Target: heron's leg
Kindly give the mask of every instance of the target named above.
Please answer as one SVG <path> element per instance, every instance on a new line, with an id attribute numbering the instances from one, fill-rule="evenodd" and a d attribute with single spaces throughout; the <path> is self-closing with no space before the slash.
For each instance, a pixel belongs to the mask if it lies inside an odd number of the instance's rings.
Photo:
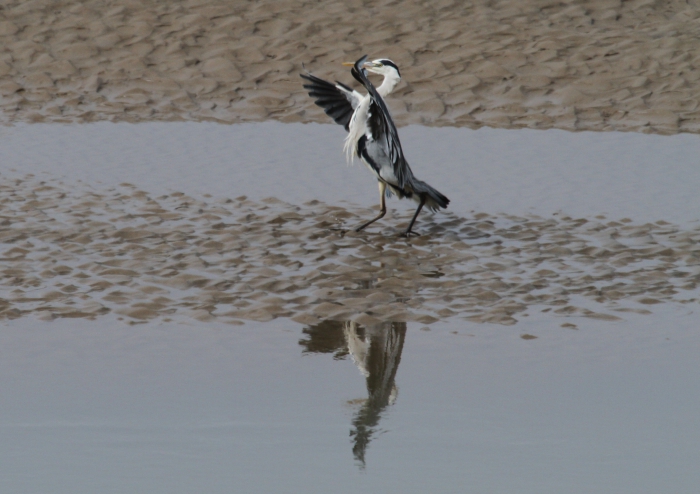
<path id="1" fill-rule="evenodd" d="M 367 222 L 354 230 L 358 232 L 362 230 L 371 224 L 385 216 L 386 212 L 385 197 L 386 188 L 386 184 L 382 181 L 378 181 L 379 190 L 380 196 L 380 212 L 378 216 Z"/>
<path id="2" fill-rule="evenodd" d="M 412 231 L 412 228 L 416 220 L 418 215 L 420 212 L 426 201 L 426 196 L 421 194 L 420 198 L 420 202 L 411 221 L 406 230 L 401 236 L 408 237 L 412 234 L 419 236 L 420 234 Z"/>

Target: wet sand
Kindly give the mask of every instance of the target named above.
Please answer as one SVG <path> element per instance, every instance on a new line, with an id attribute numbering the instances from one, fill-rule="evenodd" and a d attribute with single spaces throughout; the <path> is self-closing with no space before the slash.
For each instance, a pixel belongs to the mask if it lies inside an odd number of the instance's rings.
<path id="1" fill-rule="evenodd" d="M 403 81 L 389 102 L 398 123 L 450 126 L 592 130 L 628 130 L 659 133 L 696 132 L 700 131 L 698 50 L 700 35 L 698 7 L 679 1 L 594 1 L 583 4 L 545 1 L 457 2 L 330 1 L 238 2 L 199 0 L 165 2 L 120 0 L 107 2 L 92 0 L 81 2 L 7 1 L 0 8 L 0 106 L 3 122 L 36 121 L 84 122 L 88 121 L 211 120 L 229 123 L 274 119 L 286 122 L 328 122 L 327 117 L 314 106 L 301 87 L 298 75 L 303 64 L 320 76 L 352 82 L 350 75 L 339 63 L 365 54 L 392 58 L 402 69 Z"/>
<path id="2" fill-rule="evenodd" d="M 8 320 L 31 315 L 48 320 L 59 318 L 93 318 L 113 312 L 129 322 L 190 319 L 241 324 L 246 320 L 267 321 L 282 317 L 310 326 L 322 320 L 352 321 L 368 326 L 388 321 L 411 321 L 422 324 L 454 319 L 510 325 L 532 315 L 551 314 L 562 327 L 575 329 L 583 318 L 617 321 L 629 313 L 651 313 L 657 303 L 697 304 L 700 228 L 683 229 L 666 222 L 635 224 L 632 220 L 608 221 L 603 218 L 527 217 L 478 213 L 467 219 L 448 212 L 421 223 L 423 236 L 407 240 L 396 235 L 410 218 L 409 211 L 392 224 L 359 234 L 346 230 L 373 214 L 372 210 L 310 202 L 300 206 L 275 200 L 253 201 L 243 197 L 203 201 L 178 192 L 157 197 L 130 184 L 102 191 L 76 185 L 49 184 L 30 177 L 0 186 L 2 256 L 1 317 Z"/>

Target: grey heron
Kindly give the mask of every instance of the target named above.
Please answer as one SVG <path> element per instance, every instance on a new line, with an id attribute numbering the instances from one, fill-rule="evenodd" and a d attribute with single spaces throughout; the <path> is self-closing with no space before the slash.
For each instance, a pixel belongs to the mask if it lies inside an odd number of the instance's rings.
<path id="1" fill-rule="evenodd" d="M 368 62 L 366 54 L 354 63 L 343 63 L 352 66 L 351 75 L 366 88 L 367 94 L 363 95 L 341 82 L 331 83 L 310 74 L 300 74 L 308 83 L 303 86 L 327 114 L 348 131 L 344 148 L 349 158 L 357 155 L 378 180 L 380 199 L 380 214 L 354 230 L 358 232 L 380 219 L 387 213 L 385 199 L 393 194 L 400 198 L 411 198 L 417 202 L 418 206 L 403 236 L 419 235 L 411 230 L 423 205 L 433 211 L 448 207 L 448 198 L 426 183 L 416 178 L 404 156 L 397 130 L 383 98 L 391 93 L 400 80 L 400 73 L 396 64 L 389 59 L 379 59 Z M 385 76 L 382 84 L 377 88 L 368 80 L 367 71 Z"/>

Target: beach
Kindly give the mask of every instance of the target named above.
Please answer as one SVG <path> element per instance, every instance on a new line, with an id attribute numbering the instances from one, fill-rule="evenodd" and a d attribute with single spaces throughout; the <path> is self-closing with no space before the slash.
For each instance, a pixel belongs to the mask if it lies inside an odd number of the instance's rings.
<path id="1" fill-rule="evenodd" d="M 285 122 L 327 122 L 327 118 L 310 100 L 299 83 L 303 67 L 319 76 L 354 83 L 340 63 L 368 54 L 372 58 L 390 58 L 400 67 L 403 80 L 389 103 L 398 125 L 417 124 L 440 126 L 635 131 L 667 134 L 700 131 L 697 40 L 700 35 L 699 9 L 682 1 L 654 2 L 650 0 L 574 2 L 528 1 L 474 2 L 442 1 L 438 2 L 342 1 L 227 2 L 212 0 L 172 1 L 92 1 L 79 2 L 4 2 L 0 15 L 0 90 L 3 122 L 53 122 L 210 120 L 229 124 L 273 119 Z"/>

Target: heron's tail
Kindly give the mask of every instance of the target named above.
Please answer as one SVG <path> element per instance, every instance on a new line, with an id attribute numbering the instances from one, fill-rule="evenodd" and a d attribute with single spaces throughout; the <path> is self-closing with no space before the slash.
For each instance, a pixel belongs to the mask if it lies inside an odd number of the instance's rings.
<path id="1" fill-rule="evenodd" d="M 430 210 L 435 211 L 441 208 L 446 209 L 450 201 L 448 198 L 437 190 L 426 183 L 413 177 L 412 184 L 413 192 L 419 195 L 427 194 L 427 199 L 425 204 Z"/>

